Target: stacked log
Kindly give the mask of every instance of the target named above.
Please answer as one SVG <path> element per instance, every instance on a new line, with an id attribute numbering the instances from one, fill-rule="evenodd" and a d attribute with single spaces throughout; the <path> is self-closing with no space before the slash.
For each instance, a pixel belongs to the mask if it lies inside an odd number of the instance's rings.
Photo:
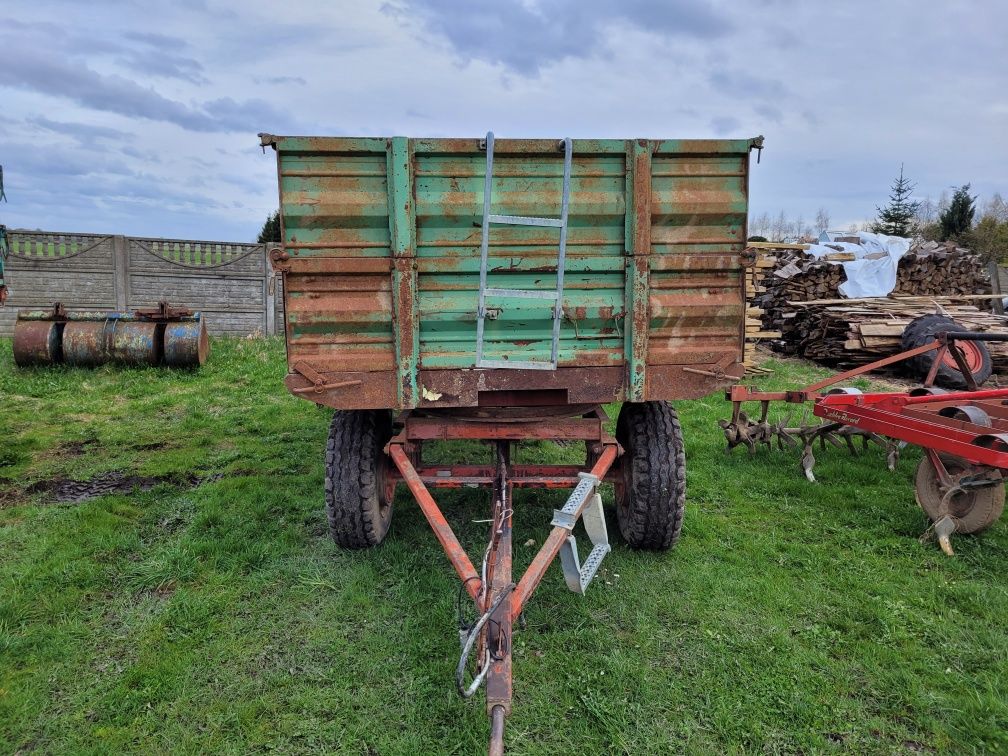
<path id="1" fill-rule="evenodd" d="M 889 297 L 852 300 L 844 299 L 838 289 L 846 279 L 841 263 L 847 253 L 841 252 L 816 260 L 799 245 L 760 249 L 754 274 L 752 306 L 761 311 L 761 332 L 777 351 L 841 368 L 865 364 L 899 351 L 902 330 L 914 317 L 939 311 L 970 329 L 1008 331 L 1006 319 L 989 312 L 990 282 L 982 262 L 967 250 L 950 243 L 928 242 L 916 245 L 899 260 L 896 289 Z M 1008 370 L 1008 345 L 990 344 L 995 370 Z"/>
<path id="2" fill-rule="evenodd" d="M 1008 330 L 1008 322 L 1004 317 L 964 302 L 962 297 L 897 297 L 891 298 L 848 300 L 841 304 L 836 300 L 827 300 L 823 303 L 812 302 L 796 304 L 794 341 L 788 345 L 792 353 L 833 367 L 848 368 L 868 363 L 901 351 L 901 338 L 905 327 L 916 317 L 937 313 L 950 317 L 965 329 L 984 332 Z M 1008 372 L 1008 344 L 1001 342 L 987 342 L 995 372 Z"/>
<path id="3" fill-rule="evenodd" d="M 755 352 L 757 343 L 765 339 L 779 339 L 782 333 L 775 331 L 766 331 L 763 326 L 764 309 L 753 303 L 767 291 L 762 280 L 776 267 L 776 258 L 769 255 L 757 255 L 753 264 L 744 270 L 745 295 L 747 304 L 745 327 L 745 338 L 743 346 L 743 358 L 746 374 L 761 374 L 772 372 L 758 366 Z"/>

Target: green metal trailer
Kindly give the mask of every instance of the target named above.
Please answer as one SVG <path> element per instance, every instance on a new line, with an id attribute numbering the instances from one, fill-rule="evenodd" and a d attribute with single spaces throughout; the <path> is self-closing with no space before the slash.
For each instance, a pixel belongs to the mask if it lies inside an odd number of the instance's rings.
<path id="1" fill-rule="evenodd" d="M 704 395 L 740 375 L 745 306 L 740 273 L 746 237 L 749 152 L 763 140 L 573 140 L 563 293 L 556 371 L 496 370 L 477 367 L 477 331 L 486 150 L 481 139 L 282 137 L 263 134 L 261 143 L 276 149 L 283 239 L 272 260 L 283 276 L 290 389 L 329 406 L 345 409 L 478 407 L 483 392 L 550 390 L 558 404 L 679 399 Z M 520 217 L 557 217 L 561 209 L 564 156 L 556 140 L 496 140 L 493 160 L 492 207 L 495 212 Z M 558 230 L 543 226 L 492 226 L 488 241 L 488 288 L 555 291 Z M 548 298 L 487 297 L 486 354 L 498 360 L 549 361 L 552 346 L 554 303 Z"/>
<path id="2" fill-rule="evenodd" d="M 492 132 L 483 139 L 434 139 L 259 136 L 277 155 L 282 242 L 269 254 L 283 284 L 289 391 L 336 410 L 326 450 L 325 504 L 331 535 L 343 547 L 377 546 L 389 531 L 395 486 L 408 486 L 475 605 L 475 619 L 458 621 L 463 650 L 455 673 L 459 692 L 468 698 L 485 681 L 493 753 L 503 748 L 504 719 L 511 714 L 511 626 L 557 555 L 569 589 L 583 594 L 610 549 L 599 484 L 614 483 L 618 528 L 631 547 L 669 549 L 680 535 L 685 501 L 685 459 L 679 422 L 668 401 L 705 395 L 741 378 L 745 312 L 742 272 L 745 258 L 750 152 L 762 148 L 762 137 L 736 140 L 495 140 Z M 522 578 L 511 581 L 511 534 L 514 487 L 572 488 L 568 500 L 553 515 L 551 531 Z M 477 485 L 492 489 L 489 542 L 477 571 L 428 489 Z M 512 445 L 532 439 L 584 443 L 584 465 L 512 464 Z M 465 465 L 425 464 L 423 443 L 441 439 L 478 439 L 493 449 L 492 459 Z M 606 432 L 604 403 L 622 401 L 615 439 Z M 579 522 L 591 549 L 582 559 L 574 531 Z"/>

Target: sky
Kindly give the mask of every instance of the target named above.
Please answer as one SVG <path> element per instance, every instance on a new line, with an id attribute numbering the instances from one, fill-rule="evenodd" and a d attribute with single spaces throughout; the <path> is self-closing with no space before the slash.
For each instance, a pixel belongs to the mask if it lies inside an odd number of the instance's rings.
<path id="1" fill-rule="evenodd" d="M 901 165 L 922 198 L 968 182 L 981 197 L 1008 190 L 1008 4 L 1002 0 L 853 0 L 828 4 L 785 0 L 493 0 L 387 0 L 351 2 L 176 0 L 172 2 L 7 0 L 0 4 L 0 157 L 8 203 L 0 205 L 0 221 L 9 227 L 214 240 L 252 240 L 277 202 L 275 160 L 259 149 L 257 131 L 283 135 L 424 136 L 584 137 L 610 138 L 767 137 L 761 163 L 752 167 L 751 214 L 784 212 L 811 221 L 822 206 L 838 229 L 873 216 Z"/>

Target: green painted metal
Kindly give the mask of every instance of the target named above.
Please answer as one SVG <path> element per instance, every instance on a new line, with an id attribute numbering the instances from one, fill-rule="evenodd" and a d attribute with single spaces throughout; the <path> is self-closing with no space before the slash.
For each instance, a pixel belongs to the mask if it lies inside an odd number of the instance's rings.
<path id="1" fill-rule="evenodd" d="M 626 249 L 625 297 L 627 313 L 624 348 L 627 375 L 625 391 L 626 401 L 643 401 L 645 387 L 647 344 L 649 326 L 647 314 L 649 290 L 649 268 L 651 212 L 652 151 L 650 143 L 641 140 L 632 142 L 627 148 L 626 193 L 628 201 L 625 219 Z"/>
<path id="2" fill-rule="evenodd" d="M 409 409 L 418 403 L 418 372 L 427 369 L 474 369 L 484 158 L 478 139 L 267 137 L 263 141 L 277 148 L 285 249 L 294 266 L 285 281 L 288 347 L 291 364 L 302 358 L 322 372 L 394 372 L 397 406 Z M 744 316 L 738 255 L 745 246 L 748 154 L 755 140 L 585 140 L 574 140 L 559 368 L 623 366 L 626 378 L 616 397 L 636 401 L 664 390 L 647 379 L 657 366 L 717 363 L 722 355 L 738 352 Z M 556 140 L 497 140 L 495 147 L 493 210 L 499 214 L 556 217 L 560 209 L 563 156 Z M 556 285 L 556 229 L 496 226 L 490 240 L 488 287 L 549 290 Z M 486 324 L 486 356 L 515 355 L 515 359 L 548 360 L 552 333 L 551 303 L 546 299 L 488 301 L 499 313 Z M 309 259 L 328 261 L 329 268 L 300 268 Z"/>
<path id="3" fill-rule="evenodd" d="M 413 154 L 409 140 L 403 137 L 396 137 L 388 141 L 387 151 L 388 201 L 391 250 L 395 259 L 392 284 L 393 309 L 400 326 L 393 331 L 398 379 L 397 389 L 400 406 L 413 408 L 417 403 L 417 367 L 419 351 L 419 337 L 416 256 L 416 218 L 413 194 Z"/>

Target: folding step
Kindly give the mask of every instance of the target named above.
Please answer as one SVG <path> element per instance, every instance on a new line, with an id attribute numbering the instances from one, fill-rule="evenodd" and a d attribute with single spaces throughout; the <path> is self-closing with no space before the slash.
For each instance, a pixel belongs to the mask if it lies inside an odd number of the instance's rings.
<path id="1" fill-rule="evenodd" d="M 572 531 L 578 519 L 582 521 L 587 535 L 592 544 L 591 550 L 582 564 L 579 558 L 576 538 L 572 533 L 568 535 L 560 551 L 561 564 L 566 584 L 571 591 L 583 595 L 599 569 L 603 559 L 611 549 L 608 538 L 602 499 L 597 490 L 599 479 L 588 473 L 578 473 L 581 479 L 562 509 L 556 510 L 551 524 Z M 577 512 L 581 509 L 580 518 Z"/>

